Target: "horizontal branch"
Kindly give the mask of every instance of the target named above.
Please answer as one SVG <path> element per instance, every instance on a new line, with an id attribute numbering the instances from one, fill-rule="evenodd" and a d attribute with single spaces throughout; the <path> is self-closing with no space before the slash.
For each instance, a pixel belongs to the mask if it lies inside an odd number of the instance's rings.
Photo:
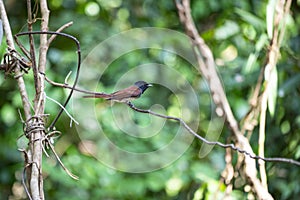
<path id="1" fill-rule="evenodd" d="M 203 142 L 209 145 L 215 145 L 219 146 L 223 148 L 230 148 L 238 152 L 248 156 L 253 159 L 266 161 L 267 162 L 279 162 L 288 163 L 300 166 L 300 162 L 292 159 L 282 158 L 266 158 L 252 154 L 251 153 L 237 147 L 233 144 L 226 144 L 216 141 L 210 141 L 197 134 L 192 128 L 188 126 L 186 122 L 182 119 L 177 117 L 170 116 L 157 113 L 150 110 L 146 110 L 135 107 L 130 101 L 126 104 L 132 109 L 138 112 L 143 113 L 147 113 L 152 115 L 155 116 L 166 119 L 178 121 L 181 125 L 182 124 L 185 129 L 194 136 Z"/>
<path id="2" fill-rule="evenodd" d="M 73 88 L 73 86 L 68 85 L 70 84 L 65 83 L 61 84 L 63 83 L 58 83 L 53 81 L 47 77 L 45 75 L 45 80 L 52 85 L 60 87 L 69 89 L 73 89 L 75 91 L 80 92 L 86 94 L 90 94 L 94 95 L 101 94 L 106 94 L 104 93 L 94 92 L 82 89 L 77 88 Z"/>
<path id="3" fill-rule="evenodd" d="M 226 144 L 216 141 L 210 141 L 197 134 L 192 128 L 188 126 L 186 122 L 182 119 L 177 117 L 165 115 L 154 112 L 150 110 L 146 110 L 135 107 L 130 101 L 126 104 L 132 109 L 138 112 L 142 113 L 146 113 L 162 118 L 170 120 L 174 120 L 177 121 L 184 126 L 185 129 L 194 136 L 203 142 L 209 145 L 215 145 L 219 146 L 223 148 L 229 148 L 248 156 L 253 159 L 266 161 L 267 162 L 279 162 L 288 163 L 300 166 L 300 162 L 292 159 L 275 157 L 275 158 L 260 157 L 245 150 L 241 149 L 237 147 L 233 144 Z M 63 84 L 55 82 L 51 80 L 46 77 L 45 80 L 51 84 L 55 86 L 61 87 L 63 88 L 72 89 L 79 92 L 86 94 L 106 94 L 104 93 L 93 92 L 86 90 L 71 87 L 66 83 Z"/>

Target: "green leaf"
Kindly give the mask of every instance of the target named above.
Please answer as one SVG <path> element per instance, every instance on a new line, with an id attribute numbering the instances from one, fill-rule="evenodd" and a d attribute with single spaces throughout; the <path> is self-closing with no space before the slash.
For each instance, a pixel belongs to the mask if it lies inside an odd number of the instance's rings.
<path id="1" fill-rule="evenodd" d="M 276 5 L 277 0 L 269 0 L 269 1 L 266 7 L 266 20 L 267 30 L 268 38 L 270 38 L 271 39 L 273 35 L 273 22 L 274 16 Z"/>
<path id="2" fill-rule="evenodd" d="M 269 84 L 268 82 L 270 88 L 268 96 L 268 108 L 271 116 L 273 117 L 275 112 L 276 103 L 277 95 L 278 79 L 278 75 L 276 66 L 275 65 L 270 74 L 269 80 Z"/>
<path id="3" fill-rule="evenodd" d="M 253 14 L 241 9 L 237 8 L 234 9 L 234 10 L 236 14 L 238 14 L 241 18 L 242 19 L 249 24 L 253 25 L 256 29 L 261 30 L 263 30 L 265 27 L 264 21 L 258 17 Z"/>
<path id="4" fill-rule="evenodd" d="M 215 34 L 215 38 L 218 40 L 224 40 L 240 32 L 240 29 L 237 23 L 233 21 L 229 20 L 227 20 L 222 26 L 216 29 Z"/>
<path id="5" fill-rule="evenodd" d="M 266 34 L 262 34 L 259 38 L 255 45 L 255 48 L 256 52 L 260 52 L 263 48 L 264 46 L 268 44 L 268 38 Z"/>
<path id="6" fill-rule="evenodd" d="M 256 62 L 257 62 L 257 57 L 259 56 L 255 53 L 251 53 L 248 58 L 246 65 L 244 68 L 243 72 L 244 74 L 248 74 L 254 71 L 254 67 Z"/>
<path id="7" fill-rule="evenodd" d="M 262 34 L 259 38 L 255 45 L 255 52 L 250 54 L 247 61 L 246 65 L 243 70 L 243 71 L 244 74 L 248 74 L 252 72 L 257 69 L 257 65 L 254 65 L 257 63 L 257 59 L 259 55 L 259 53 L 267 43 L 268 39 L 267 35 L 266 34 Z"/>

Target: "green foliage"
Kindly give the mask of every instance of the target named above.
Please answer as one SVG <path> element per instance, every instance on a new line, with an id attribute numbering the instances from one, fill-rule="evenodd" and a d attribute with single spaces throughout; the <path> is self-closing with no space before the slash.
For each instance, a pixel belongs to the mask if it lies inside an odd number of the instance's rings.
<path id="1" fill-rule="evenodd" d="M 224 149 L 214 148 L 207 157 L 199 159 L 198 154 L 202 144 L 196 139 L 183 154 L 167 165 L 150 172 L 140 173 L 128 173 L 120 171 L 97 159 L 90 153 L 96 153 L 110 160 L 113 152 L 101 133 L 93 130 L 100 125 L 105 137 L 114 144 L 128 152 L 142 153 L 157 150 L 172 142 L 179 128 L 177 123 L 153 118 L 143 114 L 129 111 L 122 105 L 115 104 L 111 109 L 109 104 L 99 99 L 92 103 L 96 111 L 88 112 L 86 104 L 91 104 L 91 100 L 75 103 L 81 96 L 76 94 L 73 105 L 68 106 L 68 110 L 80 110 L 80 113 L 71 113 L 81 119 L 79 127 L 69 127 L 69 118 L 64 114 L 55 127 L 64 134 L 55 141 L 55 146 L 64 163 L 72 172 L 80 177 L 79 182 L 68 177 L 51 154 L 49 158 L 44 157 L 43 168 L 46 199 L 206 199 L 223 196 L 225 185 L 219 185 L 220 174 L 224 167 Z M 260 69 L 263 65 L 272 27 L 270 20 L 272 16 L 271 4 L 266 1 L 214 0 L 196 0 L 191 2 L 192 12 L 196 25 L 214 53 L 228 98 L 236 116 L 240 119 L 245 115 L 249 107 L 248 100 L 257 80 Z M 89 60 L 86 76 L 97 78 L 84 82 L 80 78 L 80 87 L 91 90 L 114 92 L 116 83 L 124 77 L 123 75 L 137 66 L 155 63 L 170 67 L 183 76 L 182 80 L 149 65 L 146 71 L 139 71 L 137 76 L 132 75 L 118 86 L 122 88 L 130 85 L 132 80 L 156 77 L 155 81 L 165 79 L 171 85 L 176 85 L 176 96 L 170 89 L 158 84 L 146 91 L 142 98 L 134 102 L 138 107 L 147 108 L 151 105 L 159 104 L 150 108 L 158 112 L 173 115 L 180 115 L 182 111 L 188 123 L 200 125 L 195 128 L 204 137 L 211 117 L 211 100 L 207 86 L 196 69 L 187 60 L 171 52 L 162 50 L 167 46 L 159 45 L 153 42 L 153 48 L 133 50 L 118 57 L 108 64 L 105 60 Z M 77 37 L 81 44 L 83 57 L 87 56 L 97 44 L 120 32 L 140 27 L 156 27 L 182 31 L 182 26 L 179 21 L 173 1 L 103 0 L 90 1 L 86 0 L 49 0 L 50 16 L 50 30 L 55 30 L 69 21 L 73 21 L 74 25 L 64 31 Z M 281 57 L 276 69 L 278 80 L 278 88 L 272 88 L 273 97 L 269 101 L 270 114 L 274 117 L 268 116 L 266 131 L 266 156 L 300 158 L 300 152 L 300 89 L 299 63 L 300 41 L 299 32 L 300 22 L 298 4 L 294 1 L 292 5 L 292 14 L 288 20 L 286 33 L 281 50 Z M 0 73 L 0 146 L 1 166 L 0 177 L 1 199 L 17 196 L 17 183 L 21 183 L 22 163 L 21 153 L 17 151 L 18 147 L 26 145 L 27 140 L 23 136 L 21 141 L 16 139 L 22 134 L 22 125 L 18 111 L 22 106 L 15 82 L 11 76 L 6 78 Z M 269 190 L 276 199 L 296 199 L 300 193 L 300 182 L 297 178 L 300 172 L 299 168 L 285 164 L 267 164 Z M 73 81 L 76 59 L 75 47 L 72 41 L 57 37 L 48 52 L 48 60 L 47 77 L 62 83 L 69 71 L 73 71 L 69 81 Z M 25 30 L 27 16 L 24 2 L 11 1 L 6 7 L 14 33 Z M 115 124 L 115 117 L 126 122 L 128 115 L 140 128 L 132 131 L 130 137 Z M 68 91 L 46 84 L 46 95 L 62 103 Z M 173 156 L 174 150 L 163 156 L 142 161 L 147 165 L 159 164 L 169 157 Z M 50 113 L 50 123 L 60 107 L 47 99 L 46 113 Z M 186 94 L 184 81 L 188 82 L 196 92 L 197 98 L 201 101 L 194 103 L 192 94 Z M 243 188 L 236 188 L 232 193 L 232 199 L 247 199 Z M 101 152 L 88 152 L 82 147 L 82 143 L 101 146 Z M 26 76 L 26 81 L 32 84 L 27 86 L 31 101 L 33 96 L 32 73 Z M 174 49 L 181 45 L 167 37 L 162 39 Z M 97 52 L 107 59 L 115 53 L 108 48 L 103 52 Z M 224 130 L 219 140 L 225 142 L 228 131 Z M 257 149 L 255 140 L 258 130 L 254 130 L 253 148 Z M 105 64 L 110 67 L 102 72 L 99 66 Z M 121 163 L 122 167 L 131 166 L 134 162 Z M 1 57 L 4 53 L 5 45 L 1 42 Z M 91 119 L 95 115 L 99 122 L 95 125 Z M 148 138 L 154 128 L 158 134 Z M 182 110 L 182 101 L 189 109 Z M 194 114 L 199 105 L 200 110 L 199 114 Z M 97 80 L 101 80 L 96 86 L 92 87 Z M 126 130 L 134 128 L 123 126 Z M 119 43 L 120 49 L 124 43 Z M 117 161 L 122 160 L 122 154 Z"/>

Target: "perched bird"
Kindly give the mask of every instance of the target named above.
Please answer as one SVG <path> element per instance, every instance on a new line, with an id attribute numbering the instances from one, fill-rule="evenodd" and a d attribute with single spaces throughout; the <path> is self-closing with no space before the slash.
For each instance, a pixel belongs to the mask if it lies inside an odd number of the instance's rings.
<path id="1" fill-rule="evenodd" d="M 110 94 L 98 93 L 92 94 L 94 95 L 82 96 L 85 98 L 101 98 L 112 101 L 119 102 L 127 103 L 134 99 L 138 98 L 144 93 L 147 88 L 152 86 L 152 85 L 143 81 L 137 81 L 131 86 L 121 90 L 114 92 Z"/>

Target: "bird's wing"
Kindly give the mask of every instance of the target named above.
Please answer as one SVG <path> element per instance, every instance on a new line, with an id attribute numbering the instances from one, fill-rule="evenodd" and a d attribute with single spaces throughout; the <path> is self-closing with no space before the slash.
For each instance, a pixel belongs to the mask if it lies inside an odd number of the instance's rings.
<path id="1" fill-rule="evenodd" d="M 141 95 L 141 91 L 140 88 L 139 88 L 135 86 L 130 86 L 130 87 L 117 91 L 111 94 L 109 100 L 118 100 L 120 101 L 124 99 L 132 98 L 136 98 L 140 96 Z"/>

